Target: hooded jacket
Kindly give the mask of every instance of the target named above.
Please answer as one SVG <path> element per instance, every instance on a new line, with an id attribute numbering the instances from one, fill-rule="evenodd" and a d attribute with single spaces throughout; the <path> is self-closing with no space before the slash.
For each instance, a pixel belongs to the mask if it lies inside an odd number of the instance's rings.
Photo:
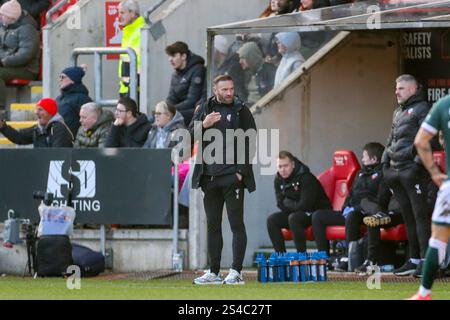
<path id="1" fill-rule="evenodd" d="M 148 137 L 143 147 L 145 148 L 149 148 L 153 149 L 158 148 L 173 148 L 177 143 L 176 141 L 172 141 L 173 134 L 177 129 L 181 129 L 186 128 L 184 124 L 184 120 L 181 114 L 177 111 L 175 115 L 170 122 L 166 124 L 162 129 L 155 124 L 153 124 L 148 134 Z M 161 139 L 160 146 L 158 146 L 158 140 Z"/>
<path id="2" fill-rule="evenodd" d="M 13 68 L 22 68 L 36 75 L 39 75 L 40 47 L 39 33 L 36 28 L 37 24 L 31 16 L 24 12 L 16 22 L 8 26 L 0 25 L 0 59 L 4 67 Z"/>
<path id="3" fill-rule="evenodd" d="M 73 143 L 73 137 L 69 129 L 66 125 L 61 115 L 57 114 L 51 118 L 45 127 L 38 125 L 23 129 L 17 130 L 7 125 L 0 127 L 0 132 L 11 141 L 16 144 L 23 145 L 32 144 L 36 148 L 43 148 L 72 147 Z"/>
<path id="4" fill-rule="evenodd" d="M 196 112 L 190 124 L 189 129 L 191 136 L 191 141 L 197 138 L 196 134 L 201 132 L 202 140 L 198 142 L 201 143 L 201 148 L 199 147 L 192 177 L 192 188 L 196 189 L 200 187 L 200 180 L 205 171 L 206 164 L 200 160 L 203 150 L 210 141 L 204 141 L 203 136 L 208 129 L 203 128 L 201 123 L 205 118 L 209 114 L 214 111 L 214 105 L 218 103 L 214 96 L 207 99 Z M 253 192 L 256 188 L 251 161 L 253 158 L 256 151 L 252 146 L 254 145 L 246 141 L 245 146 L 245 150 L 240 150 L 238 151 L 246 157 L 244 163 L 240 164 L 236 162 L 237 154 L 237 149 L 235 153 L 236 172 L 241 174 L 243 178 L 243 183 L 249 192 Z M 234 97 L 233 105 L 229 107 L 233 109 L 234 117 L 232 117 L 232 126 L 236 129 L 241 129 L 245 132 L 250 129 L 256 130 L 256 125 L 253 117 L 250 111 L 244 103 L 238 97 Z"/>
<path id="5" fill-rule="evenodd" d="M 391 130 L 387 141 L 386 148 L 383 154 L 382 163 L 386 166 L 391 166 L 396 169 L 405 168 L 414 164 L 415 163 L 421 163 L 420 159 L 415 148 L 414 143 L 415 137 L 422 123 L 426 117 L 429 111 L 429 105 L 424 96 L 423 87 L 420 86 L 415 95 L 411 96 L 408 100 L 398 106 L 394 112 Z"/>
<path id="6" fill-rule="evenodd" d="M 112 112 L 108 110 L 103 110 L 96 122 L 90 129 L 86 131 L 80 126 L 74 144 L 74 148 L 104 148 L 108 137 L 111 126 L 114 120 L 114 116 Z"/>
<path id="7" fill-rule="evenodd" d="M 299 34 L 295 32 L 281 32 L 276 35 L 276 37 L 286 48 L 286 52 L 282 54 L 282 58 L 278 67 L 275 75 L 274 86 L 277 86 L 293 72 L 297 69 L 304 63 L 305 59 L 299 51 L 301 46 L 301 40 Z"/>
<path id="8" fill-rule="evenodd" d="M 319 209 L 331 209 L 332 207 L 329 199 L 320 183 L 314 175 L 310 171 L 308 167 L 296 158 L 294 158 L 295 166 L 293 171 L 289 177 L 285 179 L 283 178 L 277 172 L 274 183 L 277 205 L 283 212 L 289 212 L 287 213 L 298 211 L 309 212 L 313 212 Z"/>
<path id="9" fill-rule="evenodd" d="M 367 211 L 361 203 L 365 199 L 371 202 L 379 204 L 382 210 L 386 210 L 390 200 L 391 194 L 383 179 L 382 165 L 380 163 L 376 165 L 366 166 L 362 166 L 361 170 L 358 172 L 347 197 L 343 205 L 343 208 L 347 207 L 352 207 L 357 211 L 363 212 Z M 377 212 L 368 212 L 367 213 L 373 214 Z"/>
<path id="10" fill-rule="evenodd" d="M 204 65 L 205 61 L 203 58 L 189 51 L 186 67 L 182 70 L 175 70 L 172 75 L 169 92 L 167 97 L 167 101 L 175 105 L 176 109 L 184 116 L 185 125 L 188 126 L 191 120 L 197 103 L 206 92 L 205 81 L 205 75 L 206 69 Z"/>
<path id="11" fill-rule="evenodd" d="M 79 114 L 81 106 L 87 103 L 92 101 L 89 95 L 88 89 L 81 83 L 73 83 L 61 89 L 61 94 L 55 99 L 57 103 L 58 107 L 58 111 L 64 119 L 65 123 L 69 128 L 74 136 L 76 136 L 80 125 L 80 119 Z"/>
<path id="12" fill-rule="evenodd" d="M 128 126 L 123 125 L 119 126 L 112 125 L 108 139 L 105 147 L 130 147 L 139 148 L 143 146 L 147 138 L 148 133 L 151 129 L 151 125 L 146 116 L 146 115 L 141 113 L 137 117 L 136 121 L 132 124 Z"/>
<path id="13" fill-rule="evenodd" d="M 250 104 L 255 103 L 273 88 L 276 69 L 272 64 L 266 63 L 264 61 L 262 53 L 258 46 L 255 42 L 246 42 L 238 51 L 239 57 L 245 59 L 248 65 L 250 77 L 248 79 L 246 83 L 247 89 L 247 96 L 242 98 Z M 252 81 L 254 80 L 254 88 Z"/>

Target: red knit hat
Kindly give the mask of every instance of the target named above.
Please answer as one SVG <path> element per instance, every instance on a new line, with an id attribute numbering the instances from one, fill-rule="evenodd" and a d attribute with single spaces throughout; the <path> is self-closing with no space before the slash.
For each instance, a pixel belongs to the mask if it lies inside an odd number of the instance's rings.
<path id="1" fill-rule="evenodd" d="M 36 105 L 41 107 L 51 115 L 53 116 L 58 112 L 58 108 L 57 104 L 55 100 L 50 98 L 42 98 L 42 99 L 38 101 Z"/>

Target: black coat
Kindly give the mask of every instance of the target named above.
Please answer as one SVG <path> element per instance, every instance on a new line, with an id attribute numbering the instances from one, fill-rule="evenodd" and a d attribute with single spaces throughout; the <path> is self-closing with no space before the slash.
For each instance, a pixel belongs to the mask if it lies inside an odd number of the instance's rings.
<path id="1" fill-rule="evenodd" d="M 373 166 L 363 166 L 357 174 L 342 208 L 348 207 L 347 206 L 355 208 L 356 211 L 364 211 L 364 209 L 361 205 L 361 200 L 366 199 L 380 205 L 383 210 L 387 209 L 388 204 L 391 197 L 391 193 L 384 182 L 382 168 L 381 164 Z"/>
<path id="2" fill-rule="evenodd" d="M 82 84 L 74 83 L 62 89 L 60 95 L 56 99 L 58 107 L 58 111 L 64 119 L 65 122 L 71 131 L 74 137 L 77 135 L 78 129 L 80 126 L 80 120 L 79 115 L 80 111 L 80 107 L 84 104 L 93 101 L 89 96 L 88 89 Z"/>
<path id="3" fill-rule="evenodd" d="M 429 111 L 429 105 L 423 93 L 422 88 L 419 88 L 416 94 L 412 96 L 404 103 L 398 106 L 394 112 L 393 117 L 393 121 L 390 134 L 387 141 L 386 148 L 383 155 L 382 161 L 385 166 L 392 166 L 395 168 L 403 168 L 411 165 L 415 163 L 421 163 L 414 145 L 415 137 L 422 123 L 426 117 Z"/>
<path id="4" fill-rule="evenodd" d="M 298 211 L 309 212 L 313 212 L 320 209 L 333 209 L 330 201 L 318 179 L 310 172 L 309 168 L 296 158 L 295 159 L 295 167 L 292 173 L 288 178 L 284 179 L 277 172 L 274 183 L 277 205 L 283 212 L 293 212 Z"/>
<path id="5" fill-rule="evenodd" d="M 37 125 L 25 129 L 17 130 L 7 125 L 0 128 L 0 132 L 11 141 L 16 144 L 23 145 L 32 144 L 36 148 L 51 148 L 72 147 L 74 139 L 68 127 L 64 124 L 61 115 L 57 115 L 52 118 L 45 128 L 41 128 Z"/>
<path id="6" fill-rule="evenodd" d="M 107 141 L 104 147 L 132 147 L 139 148 L 143 146 L 147 138 L 149 132 L 152 127 L 145 114 L 139 114 L 135 122 L 129 126 L 118 126 L 112 125 L 110 133 Z"/>
<path id="7" fill-rule="evenodd" d="M 197 102 L 200 101 L 205 92 L 205 72 L 206 74 L 205 62 L 203 58 L 190 52 L 188 56 L 186 67 L 182 70 L 176 70 L 172 75 L 169 93 L 166 100 L 175 105 L 177 110 L 183 115 L 185 121 L 185 125 L 188 126 L 192 118 Z"/>
<path id="8" fill-rule="evenodd" d="M 256 188 L 254 176 L 251 161 L 253 158 L 256 151 L 255 149 L 250 147 L 255 145 L 246 140 L 245 147 L 246 150 L 235 150 L 235 159 L 236 161 L 237 152 L 245 152 L 245 159 L 244 164 L 236 164 L 237 168 L 236 172 L 240 173 L 243 177 L 243 183 L 249 192 L 253 192 Z M 233 107 L 236 115 L 233 126 L 237 129 L 240 128 L 245 132 L 250 129 L 256 130 L 256 125 L 252 114 L 245 104 L 237 97 L 235 97 Z M 216 102 L 215 97 L 212 97 L 207 99 L 195 113 L 189 127 L 189 130 L 191 134 L 191 140 L 194 141 L 195 136 L 193 131 L 198 131 L 202 133 L 202 137 L 207 129 L 203 128 L 201 123 L 207 115 L 211 113 Z M 192 187 L 195 189 L 200 187 L 200 181 L 203 174 L 205 164 L 199 161 L 200 153 L 208 142 L 201 140 L 202 148 L 199 148 L 192 178 Z"/>

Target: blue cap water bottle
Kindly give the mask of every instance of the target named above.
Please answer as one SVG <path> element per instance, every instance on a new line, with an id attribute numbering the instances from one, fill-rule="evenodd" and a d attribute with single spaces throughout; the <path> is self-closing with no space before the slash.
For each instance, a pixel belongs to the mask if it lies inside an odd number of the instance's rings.
<path id="1" fill-rule="evenodd" d="M 264 255 L 265 254 L 260 253 L 258 254 L 257 255 L 256 260 L 258 271 L 258 281 L 261 282 L 267 282 L 267 261 Z"/>

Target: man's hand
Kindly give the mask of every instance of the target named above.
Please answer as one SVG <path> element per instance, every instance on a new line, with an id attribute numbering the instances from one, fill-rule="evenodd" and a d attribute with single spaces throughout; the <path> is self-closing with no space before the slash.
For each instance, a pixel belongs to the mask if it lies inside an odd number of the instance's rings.
<path id="1" fill-rule="evenodd" d="M 216 122 L 220 121 L 221 118 L 221 114 L 218 112 L 213 112 L 209 114 L 208 114 L 203 121 L 203 128 L 205 128 L 205 129 L 213 126 Z"/>
<path id="2" fill-rule="evenodd" d="M 114 126 L 122 126 L 124 124 L 123 119 L 117 118 L 116 119 L 114 122 Z"/>
<path id="3" fill-rule="evenodd" d="M 432 175 L 431 177 L 434 183 L 439 187 L 440 187 L 445 180 L 448 179 L 448 175 L 447 175 L 443 173 L 439 172 Z"/>

